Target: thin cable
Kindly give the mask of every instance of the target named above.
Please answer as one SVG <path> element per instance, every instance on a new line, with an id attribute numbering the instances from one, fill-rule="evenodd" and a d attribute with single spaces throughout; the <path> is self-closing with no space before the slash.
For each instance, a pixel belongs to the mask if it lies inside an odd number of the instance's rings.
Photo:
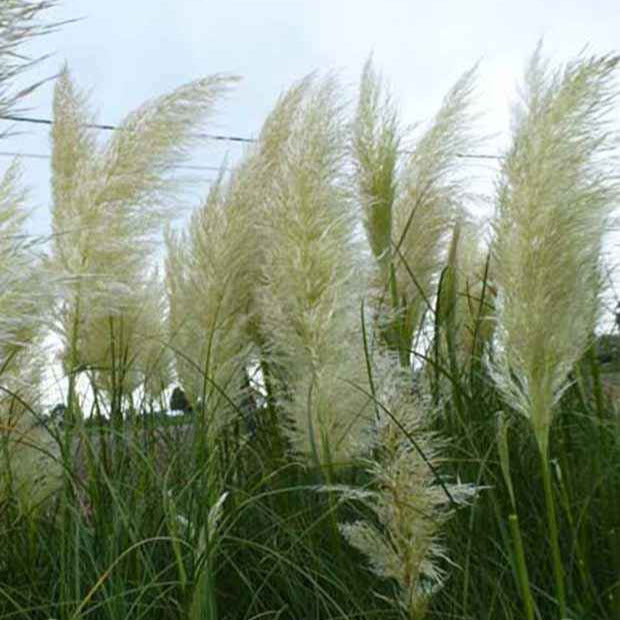
<path id="1" fill-rule="evenodd" d="M 47 160 L 51 159 L 51 155 L 47 154 L 43 154 L 22 152 L 0 151 L 0 157 L 20 157 L 36 159 L 42 159 Z M 176 169 L 181 169 L 203 171 L 211 171 L 220 172 L 223 170 L 230 170 L 230 168 L 226 167 L 195 165 L 178 165 L 173 167 Z"/>
<path id="2" fill-rule="evenodd" d="M 256 139 L 252 138 L 230 135 L 202 133 L 198 133 L 193 136 L 216 141 L 225 141 L 239 143 L 255 143 Z M 50 119 L 9 115 L 0 115 L 0 120 L 7 120 L 17 122 L 36 124 L 52 125 L 53 121 Z M 501 160 L 503 156 L 490 154 L 475 154 L 457 153 L 455 157 L 466 159 L 480 159 Z M 85 126 L 92 128 L 109 131 L 113 131 L 121 128 L 115 125 L 100 123 L 85 124 Z M 403 153 L 412 155 L 413 151 L 405 150 Z"/>
<path id="3" fill-rule="evenodd" d="M 202 133 L 192 134 L 196 137 L 217 141 L 227 141 L 239 143 L 253 143 L 257 141 L 251 138 L 235 136 L 216 134 Z M 52 125 L 53 121 L 50 119 L 9 115 L 0 115 L 0 120 L 7 120 L 15 122 L 20 122 L 34 124 Z M 110 124 L 92 123 L 87 123 L 86 127 L 109 131 L 117 130 L 122 128 L 118 126 Z"/>
<path id="4" fill-rule="evenodd" d="M 24 153 L 4 151 L 0 151 L 0 156 L 7 157 L 20 157 L 40 159 L 49 159 L 51 155 L 42 154 L 28 153 Z"/>
<path id="5" fill-rule="evenodd" d="M 465 159 L 477 159 L 498 160 L 502 160 L 503 156 L 499 155 L 489 154 L 482 154 L 474 153 L 470 154 L 464 153 L 456 153 L 454 157 Z M 399 152 L 403 154 L 410 155 L 416 154 L 414 150 L 400 150 Z"/>
<path id="6" fill-rule="evenodd" d="M 456 153 L 456 157 L 461 158 L 487 159 L 492 160 L 501 160 L 504 158 L 500 155 L 484 154 L 474 154 Z"/>

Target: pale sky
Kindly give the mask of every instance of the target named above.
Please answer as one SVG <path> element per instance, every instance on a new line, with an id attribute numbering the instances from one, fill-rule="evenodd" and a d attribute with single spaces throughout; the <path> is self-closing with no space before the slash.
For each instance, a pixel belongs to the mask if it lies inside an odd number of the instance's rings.
<path id="1" fill-rule="evenodd" d="M 512 0 L 439 0 L 435 2 L 408 0 L 66 0 L 48 15 L 52 20 L 82 19 L 31 45 L 32 54 L 53 53 L 52 57 L 26 77 L 31 81 L 54 74 L 66 60 L 79 86 L 92 92 L 91 100 L 100 122 L 115 124 L 142 102 L 193 79 L 216 72 L 239 74 L 244 80 L 219 106 L 209 131 L 247 137 L 255 136 L 278 96 L 295 81 L 313 70 L 334 71 L 341 77 L 345 99 L 355 100 L 355 87 L 364 62 L 371 52 L 376 65 L 390 84 L 406 124 L 428 120 L 437 109 L 445 92 L 465 70 L 480 61 L 477 101 L 483 116 L 483 132 L 498 135 L 485 151 L 493 153 L 500 149 L 509 128 L 509 105 L 525 63 L 542 37 L 546 54 L 558 62 L 569 60 L 587 46 L 593 54 L 620 50 L 620 9 L 617 0 Z M 49 163 L 46 159 L 23 159 L 34 211 L 32 230 L 40 234 L 49 231 Z M 23 134 L 0 143 L 0 150 L 40 154 L 49 153 L 48 127 L 32 125 L 18 125 Z M 218 167 L 226 154 L 230 162 L 240 155 L 242 147 L 234 143 L 206 143 L 191 163 Z M 50 118 L 52 83 L 44 85 L 29 101 L 28 115 Z M 215 172 L 203 171 L 203 182 L 192 187 L 192 202 L 198 204 Z M 471 163 L 473 173 L 492 181 L 495 166 L 490 162 Z M 0 156 L 0 170 L 11 160 Z"/>

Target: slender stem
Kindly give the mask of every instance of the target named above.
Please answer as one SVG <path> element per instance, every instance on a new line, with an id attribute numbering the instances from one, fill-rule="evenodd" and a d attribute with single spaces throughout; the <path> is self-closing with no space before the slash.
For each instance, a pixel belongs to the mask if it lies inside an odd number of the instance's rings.
<path id="1" fill-rule="evenodd" d="M 498 421 L 497 445 L 501 469 L 512 507 L 512 511 L 509 515 L 508 519 L 513 545 L 516 568 L 516 574 L 515 578 L 523 600 L 527 620 L 534 620 L 534 604 L 530 586 L 529 576 L 526 563 L 522 537 L 517 510 L 517 503 L 511 473 L 508 443 L 508 422 L 501 412 Z"/>
<path id="2" fill-rule="evenodd" d="M 77 410 L 76 381 L 77 373 L 78 351 L 79 321 L 81 306 L 80 288 L 75 295 L 71 328 L 69 358 L 69 368 L 67 402 L 67 407 L 64 413 L 64 420 L 62 455 L 64 464 L 63 471 L 63 486 L 61 498 L 61 512 L 64 526 L 61 533 L 61 543 L 60 566 L 61 576 L 60 580 L 62 596 L 65 600 L 80 599 L 80 588 L 78 568 L 79 556 L 79 548 L 75 543 L 78 537 L 71 535 L 71 528 L 77 524 L 70 508 L 73 497 L 72 479 L 70 473 L 73 469 L 73 440 L 75 436 L 76 423 L 78 419 Z M 71 593 L 70 578 L 72 561 L 74 574 L 74 591 Z M 68 617 L 69 609 L 61 609 L 61 618 Z M 73 545 L 73 553 L 70 552 Z"/>
<path id="3" fill-rule="evenodd" d="M 541 459 L 541 468 L 543 479 L 544 491 L 551 548 L 556 592 L 560 613 L 562 619 L 567 618 L 566 593 L 565 594 L 564 574 L 559 544 L 559 540 L 557 522 L 548 455 L 548 446 L 542 442 L 539 446 L 539 452 Z"/>
<path id="4" fill-rule="evenodd" d="M 525 557 L 520 527 L 517 514 L 511 513 L 508 518 L 512 537 L 515 550 L 517 574 L 520 587 L 525 608 L 525 612 L 527 620 L 534 620 L 534 611 L 533 600 L 530 587 L 529 578 Z"/>

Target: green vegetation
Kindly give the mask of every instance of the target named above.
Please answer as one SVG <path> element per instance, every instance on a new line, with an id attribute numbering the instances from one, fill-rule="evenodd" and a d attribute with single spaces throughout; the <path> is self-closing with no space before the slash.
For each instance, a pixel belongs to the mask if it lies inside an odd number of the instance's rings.
<path id="1" fill-rule="evenodd" d="M 478 146 L 472 109 L 475 68 L 458 80 L 430 125 L 414 137 L 404 132 L 393 103 L 370 61 L 363 70 L 357 109 L 347 110 L 337 79 L 312 74 L 281 96 L 255 143 L 229 175 L 223 171 L 182 232 L 170 227 L 179 186 L 171 170 L 187 156 L 199 129 L 236 78 L 220 75 L 202 79 L 142 105 L 104 145 L 93 133 L 88 102 L 65 68 L 56 81 L 52 135 L 53 237 L 48 248 L 23 235 L 25 198 L 16 163 L 0 181 L 0 617 L 7 619 L 359 619 L 620 620 L 620 412 L 618 327 L 597 337 L 603 290 L 601 248 L 619 193 L 611 115 L 616 107 L 616 56 L 582 57 L 553 71 L 537 49 L 527 68 L 522 100 L 515 109 L 512 144 L 502 159 L 488 244 L 484 245 L 468 210 L 473 195 L 460 155 Z M 48 5 L 12 0 L 0 8 L 0 109 L 11 110 L 14 46 L 46 27 L 27 28 Z M 55 333 L 66 381 L 66 404 L 47 416 L 41 378 L 50 360 L 43 344 Z"/>

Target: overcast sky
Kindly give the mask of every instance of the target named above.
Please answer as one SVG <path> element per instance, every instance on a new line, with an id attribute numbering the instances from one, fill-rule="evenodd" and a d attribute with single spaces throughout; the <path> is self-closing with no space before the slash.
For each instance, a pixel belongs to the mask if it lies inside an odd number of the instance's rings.
<path id="1" fill-rule="evenodd" d="M 620 11 L 617 0 L 538 0 L 442 0 L 436 1 L 396 0 L 66 0 L 48 16 L 55 20 L 82 18 L 30 46 L 33 54 L 50 52 L 54 55 L 28 76 L 32 80 L 55 73 L 65 60 L 79 85 L 92 92 L 92 103 L 101 122 L 116 123 L 143 101 L 193 79 L 218 71 L 242 75 L 242 82 L 220 106 L 211 126 L 212 132 L 254 137 L 279 94 L 296 80 L 314 70 L 335 70 L 341 77 L 347 97 L 352 100 L 363 63 L 372 51 L 376 66 L 390 83 L 406 124 L 428 120 L 437 109 L 445 92 L 464 71 L 480 60 L 478 101 L 484 116 L 484 132 L 498 135 L 487 150 L 498 151 L 509 127 L 509 104 L 526 60 L 542 37 L 546 53 L 555 61 L 568 61 L 588 45 L 591 52 L 606 52 L 620 49 Z M 24 165 L 35 212 L 32 231 L 45 232 L 49 229 L 49 161 L 26 158 Z M 0 145 L 0 150 L 42 154 L 49 153 L 48 127 L 19 125 L 25 133 Z M 208 143 L 191 163 L 218 167 L 226 155 L 233 161 L 242 151 L 236 143 Z M 29 115 L 50 118 L 52 83 L 44 85 L 29 101 Z M 204 171 L 202 184 L 194 186 L 193 197 L 197 204 L 214 172 Z M 494 166 L 484 161 L 475 171 L 491 180 Z M 0 168 L 10 160 L 2 157 Z"/>

